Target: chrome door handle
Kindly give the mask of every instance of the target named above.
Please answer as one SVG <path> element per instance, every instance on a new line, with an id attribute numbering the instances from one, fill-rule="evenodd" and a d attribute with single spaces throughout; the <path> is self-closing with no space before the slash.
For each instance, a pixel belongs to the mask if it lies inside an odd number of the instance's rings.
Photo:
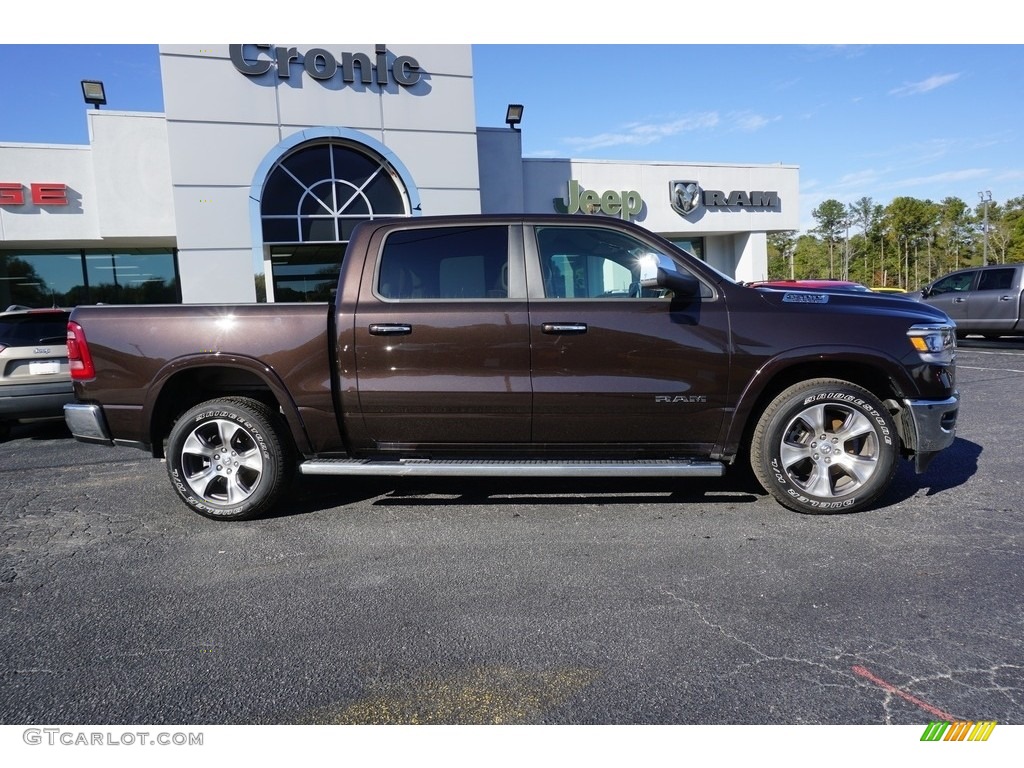
<path id="1" fill-rule="evenodd" d="M 542 332 L 546 334 L 555 334 L 559 335 L 566 334 L 582 334 L 587 332 L 587 325 L 584 323 L 564 323 L 550 322 L 548 323 L 543 323 L 541 327 Z"/>
<path id="2" fill-rule="evenodd" d="M 370 324 L 369 331 L 371 335 L 383 336 L 402 335 L 407 335 L 412 333 L 412 326 L 407 324 Z"/>

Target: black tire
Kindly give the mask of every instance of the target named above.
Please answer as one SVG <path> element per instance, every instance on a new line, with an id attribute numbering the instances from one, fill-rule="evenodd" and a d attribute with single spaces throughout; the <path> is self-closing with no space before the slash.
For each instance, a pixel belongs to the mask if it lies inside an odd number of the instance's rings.
<path id="1" fill-rule="evenodd" d="M 5 421 L 0 421 L 0 440 L 5 440 L 9 437 L 11 429 L 10 423 Z"/>
<path id="2" fill-rule="evenodd" d="M 275 503 L 292 478 L 295 462 L 290 438 L 280 417 L 260 401 L 241 397 L 228 397 L 202 403 L 183 414 L 174 425 L 168 437 L 166 452 L 168 472 L 172 485 L 181 498 L 192 510 L 212 519 L 230 521 L 250 519 L 268 511 Z"/>
<path id="3" fill-rule="evenodd" d="M 837 379 L 813 379 L 790 387 L 779 394 L 764 411 L 755 429 L 751 447 L 751 466 L 759 482 L 783 506 L 802 513 L 825 514 L 856 511 L 867 507 L 888 489 L 896 470 L 899 456 L 899 438 L 893 419 L 876 397 L 860 386 Z"/>

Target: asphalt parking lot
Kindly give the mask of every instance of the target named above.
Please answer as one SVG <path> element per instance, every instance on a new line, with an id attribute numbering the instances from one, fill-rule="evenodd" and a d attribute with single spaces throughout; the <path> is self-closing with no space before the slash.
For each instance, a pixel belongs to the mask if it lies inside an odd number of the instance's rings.
<path id="1" fill-rule="evenodd" d="M 173 496 L 162 464 L 137 451 L 76 444 L 59 422 L 18 425 L 0 446 L 0 608 L 5 618 L 0 630 L 0 723 L 159 724 L 333 723 L 918 724 L 942 718 L 1024 724 L 1024 477 L 1019 462 L 1024 386 L 1024 343 L 969 341 L 960 346 L 959 383 L 963 397 L 957 442 L 918 477 L 904 461 L 893 488 L 877 508 L 853 515 L 803 516 L 786 511 L 736 478 L 679 484 L 604 482 L 365 482 L 307 477 L 275 517 L 244 523 L 216 523 L 192 513 Z"/>

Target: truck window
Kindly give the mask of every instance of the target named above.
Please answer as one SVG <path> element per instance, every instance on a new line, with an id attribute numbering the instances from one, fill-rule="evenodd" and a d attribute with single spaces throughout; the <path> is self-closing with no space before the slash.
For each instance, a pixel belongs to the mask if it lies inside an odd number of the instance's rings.
<path id="1" fill-rule="evenodd" d="M 936 282 L 932 289 L 931 294 L 936 295 L 949 292 L 964 292 L 970 290 L 976 273 L 975 271 L 970 271 L 950 275 Z"/>
<path id="2" fill-rule="evenodd" d="M 508 299 L 508 228 L 503 226 L 401 229 L 389 235 L 384 244 L 378 268 L 377 294 L 384 299 Z"/>
<path id="3" fill-rule="evenodd" d="M 979 283 L 978 290 L 1008 290 L 1012 287 L 1015 270 L 1012 268 L 996 269 L 982 271 Z"/>
<path id="4" fill-rule="evenodd" d="M 660 289 L 641 288 L 640 283 L 640 258 L 653 254 L 651 247 L 622 233 L 598 228 L 560 227 L 538 227 L 536 231 L 539 259 L 546 298 L 604 299 L 661 298 L 665 292 Z M 662 265 L 683 272 L 682 267 L 663 254 L 653 253 Z"/>

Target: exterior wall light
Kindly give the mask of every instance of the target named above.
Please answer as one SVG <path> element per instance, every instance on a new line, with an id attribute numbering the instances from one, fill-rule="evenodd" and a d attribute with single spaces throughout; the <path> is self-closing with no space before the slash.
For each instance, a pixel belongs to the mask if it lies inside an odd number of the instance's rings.
<path id="1" fill-rule="evenodd" d="M 85 104 L 93 104 L 95 109 L 99 109 L 100 104 L 106 104 L 105 91 L 103 81 L 82 80 L 81 83 Z"/>
<path id="2" fill-rule="evenodd" d="M 520 130 L 516 127 L 521 123 L 524 107 L 522 104 L 509 104 L 507 109 L 505 121 L 512 130 Z"/>

